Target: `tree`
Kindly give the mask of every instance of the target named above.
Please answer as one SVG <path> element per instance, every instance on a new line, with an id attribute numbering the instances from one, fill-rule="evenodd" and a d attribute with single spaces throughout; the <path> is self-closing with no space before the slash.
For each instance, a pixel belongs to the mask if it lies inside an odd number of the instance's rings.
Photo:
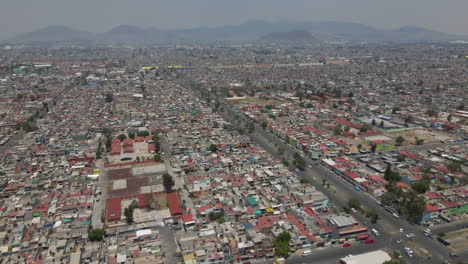
<path id="1" fill-rule="evenodd" d="M 102 241 L 105 234 L 105 230 L 103 229 L 93 229 L 88 232 L 88 239 L 91 241 Z"/>
<path id="2" fill-rule="evenodd" d="M 371 125 L 374 126 L 376 125 L 376 120 L 374 119 L 372 119 Z"/>
<path id="3" fill-rule="evenodd" d="M 359 129 L 361 130 L 359 131 L 364 133 L 368 131 L 368 127 L 367 126 L 363 126 Z"/>
<path id="4" fill-rule="evenodd" d="M 384 121 L 382 120 L 380 123 L 380 127 L 382 127 L 383 129 L 384 125 Z"/>
<path id="5" fill-rule="evenodd" d="M 342 131 L 342 129 L 341 124 L 340 126 L 339 124 L 335 126 L 334 129 L 334 134 L 337 135 L 341 135 Z"/>
<path id="6" fill-rule="evenodd" d="M 309 183 L 309 180 L 305 179 L 300 179 L 299 182 L 303 184 L 305 183 Z"/>
<path id="7" fill-rule="evenodd" d="M 140 156 L 137 156 L 136 159 L 137 162 L 140 162 L 141 160 Z"/>
<path id="8" fill-rule="evenodd" d="M 113 94 L 111 93 L 106 93 L 105 100 L 107 103 L 111 103 L 113 100 Z"/>
<path id="9" fill-rule="evenodd" d="M 287 160 L 283 160 L 282 162 L 284 166 L 288 167 L 289 166 L 289 162 Z"/>
<path id="10" fill-rule="evenodd" d="M 422 145 L 424 143 L 424 139 L 416 139 L 415 144 L 418 145 Z"/>
<path id="11" fill-rule="evenodd" d="M 344 207 L 342 208 L 344 213 L 349 214 L 351 214 L 351 211 L 349 207 Z"/>
<path id="12" fill-rule="evenodd" d="M 130 208 L 125 208 L 124 211 L 124 215 L 126 219 L 127 224 L 129 224 L 133 223 L 134 220 L 133 215 L 133 210 L 129 209 Z"/>
<path id="13" fill-rule="evenodd" d="M 120 136 L 119 134 L 117 138 L 121 141 L 123 141 L 126 137 L 126 135 L 124 134 L 120 134 Z"/>
<path id="14" fill-rule="evenodd" d="M 385 192 L 381 197 L 381 202 L 386 205 L 390 205 L 398 198 L 396 194 L 391 192 Z"/>
<path id="15" fill-rule="evenodd" d="M 374 211 L 372 210 L 370 210 L 366 212 L 366 216 L 370 219 L 372 223 L 377 223 L 378 219 L 379 219 L 379 215 Z"/>
<path id="16" fill-rule="evenodd" d="M 447 117 L 447 121 L 450 122 L 452 121 L 452 116 L 450 113 Z"/>
<path id="17" fill-rule="evenodd" d="M 395 143 L 402 144 L 405 140 L 403 136 L 398 136 L 395 141 L 397 142 Z"/>
<path id="18" fill-rule="evenodd" d="M 438 115 L 437 110 L 436 110 L 432 108 L 433 109 L 429 109 L 426 113 L 429 117 L 436 117 Z"/>
<path id="19" fill-rule="evenodd" d="M 154 155 L 154 160 L 157 161 L 161 161 L 161 156 L 159 154 L 155 154 L 157 155 Z"/>
<path id="20" fill-rule="evenodd" d="M 372 143 L 371 148 L 371 152 L 374 153 L 375 153 L 376 149 L 377 149 L 377 145 L 374 143 Z"/>
<path id="21" fill-rule="evenodd" d="M 405 203 L 404 207 L 406 208 L 407 213 L 410 220 L 415 223 L 419 223 L 423 214 L 426 209 L 426 203 L 423 197 L 419 196 L 417 196 L 413 199 L 408 199 L 409 202 Z"/>
<path id="22" fill-rule="evenodd" d="M 362 144 L 358 144 L 357 147 L 359 150 L 362 148 Z"/>
<path id="23" fill-rule="evenodd" d="M 32 123 L 30 122 L 22 122 L 20 126 L 22 130 L 28 133 L 31 132 L 37 131 L 38 129 L 39 128 Z"/>
<path id="24" fill-rule="evenodd" d="M 172 177 L 172 176 L 166 173 L 166 174 L 163 175 L 163 184 L 164 188 L 167 192 L 171 191 L 172 187 L 176 184 L 175 183 Z"/>
<path id="25" fill-rule="evenodd" d="M 421 194 L 425 193 L 428 190 L 429 186 L 426 182 L 422 181 L 415 182 L 417 183 L 412 184 L 411 188 L 418 193 Z"/>
<path id="26" fill-rule="evenodd" d="M 462 167 L 460 163 L 456 162 L 451 162 L 451 163 L 447 165 L 447 167 L 449 170 L 449 171 L 453 173 L 462 172 Z"/>
<path id="27" fill-rule="evenodd" d="M 285 150 L 283 149 L 285 148 L 279 147 L 277 151 L 279 152 L 277 153 L 281 155 L 284 154 Z"/>
<path id="28" fill-rule="evenodd" d="M 355 198 L 350 198 L 348 202 L 348 206 L 352 208 L 354 208 L 358 210 L 361 208 L 361 204 L 359 200 Z"/>
<path id="29" fill-rule="evenodd" d="M 290 249 L 289 243 L 291 239 L 291 236 L 289 232 L 282 232 L 276 237 L 273 244 L 274 244 L 275 248 L 275 253 L 277 256 L 286 257 L 289 255 Z"/>
<path id="30" fill-rule="evenodd" d="M 266 128 L 268 125 L 269 124 L 265 121 L 263 121 L 261 125 L 262 128 L 265 129 L 266 129 Z"/>
<path id="31" fill-rule="evenodd" d="M 210 151 L 214 153 L 217 152 L 218 148 L 217 149 L 217 145 L 213 144 L 212 143 L 209 147 Z"/>
<path id="32" fill-rule="evenodd" d="M 392 171 L 391 168 L 390 164 L 388 164 L 384 173 L 384 178 L 385 180 L 390 181 Z"/>

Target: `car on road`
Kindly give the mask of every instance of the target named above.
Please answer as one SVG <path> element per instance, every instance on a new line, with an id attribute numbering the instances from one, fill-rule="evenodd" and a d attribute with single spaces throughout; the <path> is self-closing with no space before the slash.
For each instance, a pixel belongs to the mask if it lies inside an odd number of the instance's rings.
<path id="1" fill-rule="evenodd" d="M 410 258 L 413 257 L 413 253 L 414 254 L 412 250 L 410 248 L 406 247 L 405 248 L 404 247 L 405 251 Z"/>
<path id="2" fill-rule="evenodd" d="M 372 228 L 371 230 L 374 234 L 375 236 L 379 236 L 379 233 L 376 229 Z"/>
<path id="3" fill-rule="evenodd" d="M 350 243 L 347 243 L 343 244 L 343 247 L 349 247 L 352 245 Z"/>
<path id="4" fill-rule="evenodd" d="M 425 237 L 426 236 L 430 236 L 432 233 L 430 229 L 425 229 L 424 232 Z"/>
<path id="5" fill-rule="evenodd" d="M 398 244 L 399 244 L 403 242 L 405 240 L 402 239 L 400 239 L 395 242 Z"/>
<path id="6" fill-rule="evenodd" d="M 369 239 L 365 240 L 365 243 L 368 244 L 374 243 L 374 239 Z"/>
<path id="7" fill-rule="evenodd" d="M 354 214 L 355 213 L 357 212 L 355 208 L 351 208 L 351 210 Z"/>
<path id="8" fill-rule="evenodd" d="M 399 229 L 400 233 L 403 233 L 403 231 L 404 233 L 403 228 L 401 228 Z"/>
<path id="9" fill-rule="evenodd" d="M 307 250 L 302 253 L 303 258 L 304 256 L 308 256 L 312 254 L 312 251 L 308 250 Z"/>
<path id="10" fill-rule="evenodd" d="M 413 233 L 410 233 L 406 234 L 406 237 L 409 238 L 414 238 L 415 236 L 415 234 Z"/>

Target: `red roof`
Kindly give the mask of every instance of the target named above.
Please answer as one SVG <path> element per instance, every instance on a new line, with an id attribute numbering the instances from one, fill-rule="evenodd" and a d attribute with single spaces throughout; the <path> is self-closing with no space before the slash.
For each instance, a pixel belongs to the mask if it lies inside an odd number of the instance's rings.
<path id="1" fill-rule="evenodd" d="M 434 165 L 431 167 L 433 167 L 441 171 L 446 173 L 450 173 L 450 170 L 447 168 L 443 166 L 439 165 Z"/>
<path id="2" fill-rule="evenodd" d="M 111 198 L 107 200 L 107 214 L 106 214 L 108 222 L 109 221 L 115 221 L 120 220 L 121 216 L 121 202 L 120 198 Z"/>
<path id="3" fill-rule="evenodd" d="M 204 206 L 197 208 L 198 212 L 203 212 L 207 210 L 212 208 L 212 206 L 210 205 L 206 205 L 208 206 Z"/>
<path id="4" fill-rule="evenodd" d="M 434 192 L 425 192 L 427 193 L 423 194 L 429 198 L 434 199 L 441 198 L 441 197 L 438 193 Z"/>
<path id="5" fill-rule="evenodd" d="M 406 186 L 406 184 L 400 181 L 401 182 L 397 182 L 397 187 L 401 188 L 405 188 Z"/>
<path id="6" fill-rule="evenodd" d="M 192 214 L 190 213 L 189 213 L 182 215 L 182 216 L 184 223 L 190 223 L 195 221 Z"/>
<path id="7" fill-rule="evenodd" d="M 456 207 L 460 205 L 459 203 L 447 200 L 440 202 L 445 205 L 447 208 Z"/>
<path id="8" fill-rule="evenodd" d="M 439 210 L 440 208 L 439 206 L 428 204 L 430 203 L 426 203 L 426 208 L 425 212 L 430 212 Z"/>
<path id="9" fill-rule="evenodd" d="M 144 137 L 138 136 L 137 137 L 136 136 L 134 140 L 136 141 L 134 142 L 144 142 L 145 141 Z"/>
<path id="10" fill-rule="evenodd" d="M 404 151 L 399 151 L 399 155 L 400 154 L 407 157 L 415 160 L 419 160 L 420 159 L 417 155 Z"/>
<path id="11" fill-rule="evenodd" d="M 166 199 L 168 203 L 169 211 L 170 209 L 171 216 L 181 215 L 183 212 L 182 208 L 180 206 L 180 202 L 176 192 L 171 192 L 166 194 Z"/>
<path id="12" fill-rule="evenodd" d="M 349 171 L 345 171 L 344 174 L 348 177 L 353 179 L 358 178 L 359 178 L 359 175 L 354 172 Z"/>

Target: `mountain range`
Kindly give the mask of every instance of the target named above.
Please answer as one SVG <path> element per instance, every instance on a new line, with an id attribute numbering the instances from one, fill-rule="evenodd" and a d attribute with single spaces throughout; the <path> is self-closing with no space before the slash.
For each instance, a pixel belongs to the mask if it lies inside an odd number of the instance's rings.
<path id="1" fill-rule="evenodd" d="M 171 44 L 208 43 L 277 42 L 296 42 L 337 41 L 360 42 L 415 42 L 438 41 L 468 40 L 467 36 L 459 36 L 422 28 L 409 26 L 391 30 L 379 29 L 367 25 L 355 23 L 326 21 L 322 22 L 280 22 L 250 21 L 239 25 L 216 27 L 200 27 L 187 29 L 167 30 L 161 30 L 153 27 L 148 28 L 126 25 L 121 25 L 103 33 L 93 33 L 62 26 L 51 26 L 20 35 L 2 42 L 2 44 L 25 45 L 138 45 Z"/>

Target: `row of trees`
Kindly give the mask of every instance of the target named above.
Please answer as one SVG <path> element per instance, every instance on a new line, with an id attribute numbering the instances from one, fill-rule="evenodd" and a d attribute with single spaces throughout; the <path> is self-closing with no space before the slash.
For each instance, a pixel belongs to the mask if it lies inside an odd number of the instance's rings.
<path id="1" fill-rule="evenodd" d="M 366 210 L 363 208 L 362 207 L 360 201 L 356 198 L 350 198 L 348 201 L 348 206 L 357 210 L 364 214 L 365 216 L 369 218 L 372 223 L 377 223 L 379 216 L 375 211 L 371 210 Z M 346 213 L 350 213 L 351 210 L 348 208 L 343 208 Z"/>
<path id="2" fill-rule="evenodd" d="M 293 156 L 293 164 L 302 170 L 304 170 L 306 166 L 306 162 L 302 156 L 299 153 L 295 152 Z"/>

